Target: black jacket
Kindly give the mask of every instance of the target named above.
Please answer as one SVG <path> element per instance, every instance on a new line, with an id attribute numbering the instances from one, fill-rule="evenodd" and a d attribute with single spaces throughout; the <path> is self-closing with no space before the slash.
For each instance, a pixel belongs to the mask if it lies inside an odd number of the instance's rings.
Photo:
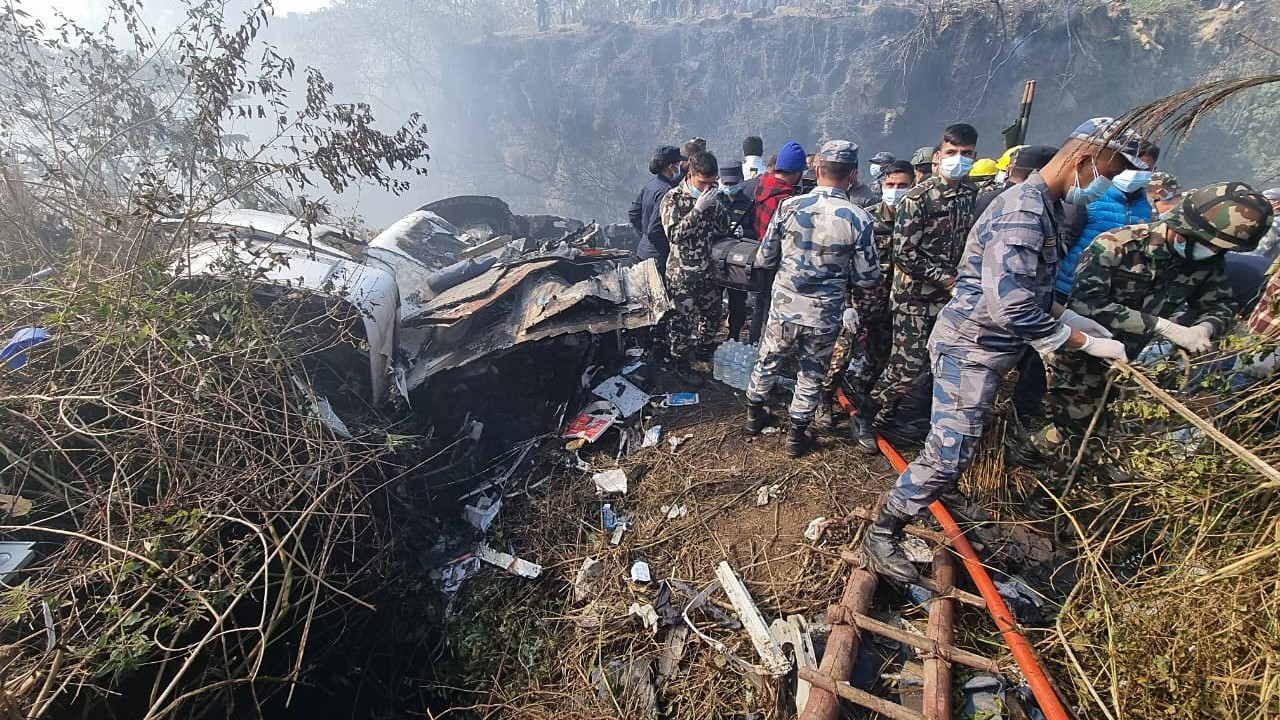
<path id="1" fill-rule="evenodd" d="M 753 211 L 755 204 L 753 197 L 746 192 L 746 188 L 731 196 L 720 193 L 719 202 L 724 206 L 728 214 L 732 229 L 742 227 L 742 238 L 752 240 L 757 240 L 754 224 L 754 216 Z"/>
<path id="2" fill-rule="evenodd" d="M 659 208 L 662 199 L 674 184 L 662 175 L 654 175 L 642 189 L 630 209 L 628 215 L 632 225 L 642 235 L 636 251 L 637 257 L 642 260 L 652 258 L 658 259 L 661 270 L 669 251 L 669 243 L 661 224 Z"/>

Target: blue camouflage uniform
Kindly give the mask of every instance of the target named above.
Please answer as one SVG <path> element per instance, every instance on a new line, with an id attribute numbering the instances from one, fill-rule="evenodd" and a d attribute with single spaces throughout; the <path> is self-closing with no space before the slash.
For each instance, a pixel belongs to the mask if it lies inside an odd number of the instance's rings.
<path id="1" fill-rule="evenodd" d="M 1036 172 L 1025 182 L 1003 191 L 983 213 L 968 236 L 957 275 L 954 297 L 943 307 L 929 340 L 934 380 L 931 428 L 921 453 L 902 474 L 887 499 L 886 510 L 910 518 L 924 512 L 929 504 L 951 488 L 973 461 L 985 425 L 1004 375 L 1017 364 L 1028 343 L 1041 353 L 1055 349 L 1068 339 L 1071 330 L 1052 316 L 1053 284 L 1059 261 L 1063 203 L 1052 199 L 1043 178 Z"/>
<path id="2" fill-rule="evenodd" d="M 852 288 L 869 289 L 878 286 L 881 273 L 872 230 L 873 220 L 865 210 L 852 203 L 844 189 L 818 187 L 804 195 L 787 199 L 778 207 L 758 252 L 756 265 L 778 271 L 772 287 L 772 301 L 759 353 L 746 393 L 748 401 L 761 404 L 774 387 L 778 370 L 792 351 L 799 350 L 799 370 L 789 413 L 794 423 L 810 423 L 819 403 L 822 384 L 840 326 L 847 295 Z"/>

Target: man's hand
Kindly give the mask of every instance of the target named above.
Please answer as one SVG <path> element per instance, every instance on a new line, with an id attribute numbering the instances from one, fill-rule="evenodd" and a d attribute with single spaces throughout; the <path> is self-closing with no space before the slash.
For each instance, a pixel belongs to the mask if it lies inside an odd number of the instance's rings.
<path id="1" fill-rule="evenodd" d="M 1095 337 L 1084 333 L 1085 343 L 1078 349 L 1089 355 L 1100 359 L 1128 361 L 1128 359 L 1124 345 L 1115 339 Z"/>
<path id="2" fill-rule="evenodd" d="M 842 315 L 842 322 L 845 328 L 852 334 L 856 334 L 858 331 L 860 320 L 859 314 L 855 308 L 851 307 L 845 309 Z"/>
<path id="3" fill-rule="evenodd" d="M 1069 309 L 1064 309 L 1058 319 L 1067 326 L 1088 335 L 1099 338 L 1113 338 L 1112 333 L 1104 326 L 1088 317 L 1079 314 Z"/>
<path id="4" fill-rule="evenodd" d="M 1188 327 L 1168 320 L 1164 318 L 1158 318 L 1156 324 L 1156 331 L 1170 341 L 1192 353 L 1201 353 L 1211 348 L 1212 342 L 1213 327 L 1211 323 L 1204 322 L 1192 327 Z"/>
<path id="5" fill-rule="evenodd" d="M 700 213 L 704 211 L 717 201 L 716 196 L 717 192 L 712 189 L 707 190 L 703 190 L 696 200 L 694 210 Z"/>

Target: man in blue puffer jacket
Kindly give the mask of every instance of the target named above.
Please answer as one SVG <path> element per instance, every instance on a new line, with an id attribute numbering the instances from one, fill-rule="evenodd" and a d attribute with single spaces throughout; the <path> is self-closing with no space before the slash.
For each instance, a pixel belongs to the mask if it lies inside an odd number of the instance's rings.
<path id="1" fill-rule="evenodd" d="M 1079 237 L 1068 249 L 1061 261 L 1055 281 L 1055 296 L 1063 303 L 1070 294 L 1079 258 L 1099 234 L 1128 225 L 1148 223 L 1152 220 L 1153 213 L 1145 188 L 1150 179 L 1159 157 L 1159 148 L 1154 145 L 1144 143 L 1139 157 L 1151 170 L 1126 170 L 1112 179 L 1111 186 L 1102 197 L 1087 205 L 1087 219 Z"/>

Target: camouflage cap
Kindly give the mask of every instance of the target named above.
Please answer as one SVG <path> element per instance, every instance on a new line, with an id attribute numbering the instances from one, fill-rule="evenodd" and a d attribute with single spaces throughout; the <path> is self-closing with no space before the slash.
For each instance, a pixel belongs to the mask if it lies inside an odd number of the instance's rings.
<path id="1" fill-rule="evenodd" d="M 1182 202 L 1167 214 L 1165 221 L 1177 234 L 1192 238 L 1218 249 L 1245 252 L 1255 249 L 1270 227 L 1274 212 L 1266 198 L 1246 184 L 1237 182 L 1223 182 L 1206 186 L 1186 194 Z"/>
<path id="2" fill-rule="evenodd" d="M 1126 129 L 1122 130 L 1118 121 L 1110 117 L 1094 117 L 1082 123 L 1069 135 L 1069 139 L 1081 140 L 1108 148 L 1120 154 L 1137 170 L 1148 170 L 1148 165 L 1139 158 L 1143 146 L 1142 139 L 1136 134 Z"/>
<path id="3" fill-rule="evenodd" d="M 892 163 L 897 160 L 896 156 L 889 152 L 885 151 L 880 151 L 873 156 L 870 161 L 873 164 L 878 164 L 882 165 Z"/>
<path id="4" fill-rule="evenodd" d="M 1177 178 L 1170 173 L 1162 171 L 1158 171 L 1153 173 L 1148 185 L 1150 187 L 1170 191 L 1176 191 L 1180 188 L 1180 184 Z"/>
<path id="5" fill-rule="evenodd" d="M 850 141 L 840 140 L 832 140 L 823 144 L 818 154 L 818 159 L 824 161 L 854 164 L 858 163 L 858 146 Z"/>
<path id="6" fill-rule="evenodd" d="M 937 151 L 937 146 L 925 146 L 917 149 L 913 154 L 911 160 L 911 165 L 923 165 L 932 164 L 933 156 Z"/>

